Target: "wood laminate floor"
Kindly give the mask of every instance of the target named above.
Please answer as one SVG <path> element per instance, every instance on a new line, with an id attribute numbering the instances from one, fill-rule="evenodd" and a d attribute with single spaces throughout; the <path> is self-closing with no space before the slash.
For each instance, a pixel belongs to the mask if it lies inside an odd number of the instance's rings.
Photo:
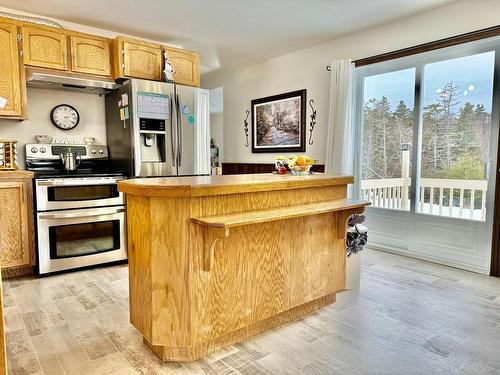
<path id="1" fill-rule="evenodd" d="M 161 363 L 142 342 L 141 336 L 128 322 L 128 287 L 126 266 L 116 266 L 71 273 L 40 279 L 28 278 L 5 281 L 4 288 L 8 359 L 11 374 L 117 374 L 308 374 L 500 374 L 500 280 L 394 255 L 369 250 L 364 253 L 362 286 L 360 292 L 343 292 L 338 294 L 338 302 L 298 320 L 259 335 L 191 364 Z"/>

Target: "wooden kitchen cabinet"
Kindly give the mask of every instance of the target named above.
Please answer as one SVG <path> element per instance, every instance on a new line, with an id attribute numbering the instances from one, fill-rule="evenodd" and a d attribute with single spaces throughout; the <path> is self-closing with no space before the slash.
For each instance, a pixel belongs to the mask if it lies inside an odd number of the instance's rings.
<path id="1" fill-rule="evenodd" d="M 165 47 L 165 51 L 167 52 L 171 65 L 175 72 L 174 75 L 174 81 L 179 84 L 200 87 L 200 71 L 199 69 L 200 61 L 198 53 L 186 50 L 169 47 Z"/>
<path id="2" fill-rule="evenodd" d="M 26 91 L 24 85 L 24 70 L 21 69 L 20 62 L 20 52 L 18 41 L 18 28 L 16 23 L 6 22 L 0 19 L 0 118 L 15 118 L 20 119 L 24 118 L 24 113 L 26 97 Z"/>
<path id="3" fill-rule="evenodd" d="M 108 39 L 102 38 L 92 38 L 84 36 L 70 35 L 71 55 L 71 71 L 79 73 L 83 73 L 107 76 L 110 76 L 110 44 Z"/>
<path id="4" fill-rule="evenodd" d="M 59 32 L 47 27 L 37 27 L 24 24 L 22 28 L 23 42 L 23 56 L 24 64 L 38 67 L 62 70 L 68 70 L 68 37 L 63 31 Z"/>
<path id="5" fill-rule="evenodd" d="M 16 276 L 33 272 L 33 267 L 35 263 L 34 250 L 34 228 L 33 209 L 32 176 L 31 172 L 19 171 L 11 172 L 0 172 L 0 260 L 3 276 Z"/>
<path id="6" fill-rule="evenodd" d="M 160 45 L 145 42 L 122 37 L 118 37 L 113 41 L 114 65 L 114 78 L 139 78 L 160 81 L 162 72 L 162 49 Z"/>

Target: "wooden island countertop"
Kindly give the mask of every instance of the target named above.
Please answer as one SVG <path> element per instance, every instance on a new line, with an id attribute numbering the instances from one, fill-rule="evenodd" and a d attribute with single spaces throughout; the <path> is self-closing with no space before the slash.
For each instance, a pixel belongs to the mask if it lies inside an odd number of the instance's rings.
<path id="1" fill-rule="evenodd" d="M 347 184 L 354 182 L 351 176 L 320 174 L 301 176 L 260 174 L 245 175 L 135 179 L 118 182 L 118 189 L 127 194 L 130 318 L 131 322 L 142 334 L 145 342 L 161 359 L 171 361 L 193 361 L 219 349 L 333 303 L 337 292 L 344 288 L 346 256 L 345 246 L 346 222 L 350 215 L 362 212 L 369 202 L 347 199 Z"/>
<path id="2" fill-rule="evenodd" d="M 277 189 L 281 190 L 308 187 L 314 187 L 344 185 L 349 184 L 353 182 L 353 177 L 344 175 L 317 173 L 305 176 L 282 175 L 266 173 L 268 174 L 256 174 L 180 177 L 149 178 L 135 179 L 120 182 L 119 185 L 122 192 L 142 196 L 155 196 L 188 197 L 214 195 L 242 193 L 265 191 Z"/>

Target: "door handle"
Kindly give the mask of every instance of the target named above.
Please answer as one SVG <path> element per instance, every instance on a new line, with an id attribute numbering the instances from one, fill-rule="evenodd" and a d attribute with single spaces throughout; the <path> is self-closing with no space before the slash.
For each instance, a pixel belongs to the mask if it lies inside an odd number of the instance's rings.
<path id="1" fill-rule="evenodd" d="M 174 136 L 173 121 L 172 119 L 174 114 L 173 113 L 173 104 L 172 104 L 175 99 L 172 95 L 170 101 L 170 130 L 171 146 L 172 162 L 172 166 L 175 167 L 176 163 L 177 147 L 173 145 L 175 145 L 174 140 Z"/>
<path id="2" fill-rule="evenodd" d="M 125 177 L 119 177 L 115 178 L 108 178 L 100 180 L 83 180 L 75 179 L 75 181 L 64 180 L 54 180 L 38 181 L 35 183 L 39 186 L 55 187 L 76 186 L 104 185 L 115 185 L 118 181 L 125 180 Z"/>
<path id="3" fill-rule="evenodd" d="M 178 155 L 178 166 L 180 167 L 182 164 L 183 143 L 183 134 L 181 116 L 180 106 L 179 97 L 177 93 L 176 98 L 176 109 L 177 113 L 178 133 L 179 138 Z"/>
<path id="4" fill-rule="evenodd" d="M 489 160 L 484 163 L 484 179 L 486 180 L 490 180 L 491 176 L 491 160 Z"/>
<path id="5" fill-rule="evenodd" d="M 125 208 L 122 208 L 111 211 L 101 212 L 102 213 L 96 212 L 89 214 L 70 213 L 64 214 L 43 214 L 39 215 L 40 220 L 41 219 L 57 219 L 76 218 L 93 217 L 105 215 L 110 215 L 125 212 L 126 210 Z"/>

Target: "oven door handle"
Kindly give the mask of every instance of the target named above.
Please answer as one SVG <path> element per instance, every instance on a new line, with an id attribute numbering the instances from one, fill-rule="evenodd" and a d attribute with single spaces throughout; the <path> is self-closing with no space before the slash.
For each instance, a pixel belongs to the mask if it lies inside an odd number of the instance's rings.
<path id="1" fill-rule="evenodd" d="M 92 180 L 80 181 L 82 180 L 68 182 L 70 181 L 61 182 L 59 181 L 38 181 L 36 182 L 38 186 L 48 186 L 52 187 L 54 186 L 58 187 L 73 186 L 78 186 L 101 185 L 113 185 L 117 182 L 126 179 L 124 178 L 117 178 L 119 179 L 99 180 Z"/>
<path id="2" fill-rule="evenodd" d="M 39 215 L 40 220 L 41 219 L 59 219 L 74 218 L 93 217 L 97 216 L 110 215 L 125 212 L 126 210 L 125 208 L 121 208 L 113 211 L 101 212 L 94 213 L 88 214 L 75 213 L 71 214 L 72 213 L 64 214 L 43 214 Z"/>

